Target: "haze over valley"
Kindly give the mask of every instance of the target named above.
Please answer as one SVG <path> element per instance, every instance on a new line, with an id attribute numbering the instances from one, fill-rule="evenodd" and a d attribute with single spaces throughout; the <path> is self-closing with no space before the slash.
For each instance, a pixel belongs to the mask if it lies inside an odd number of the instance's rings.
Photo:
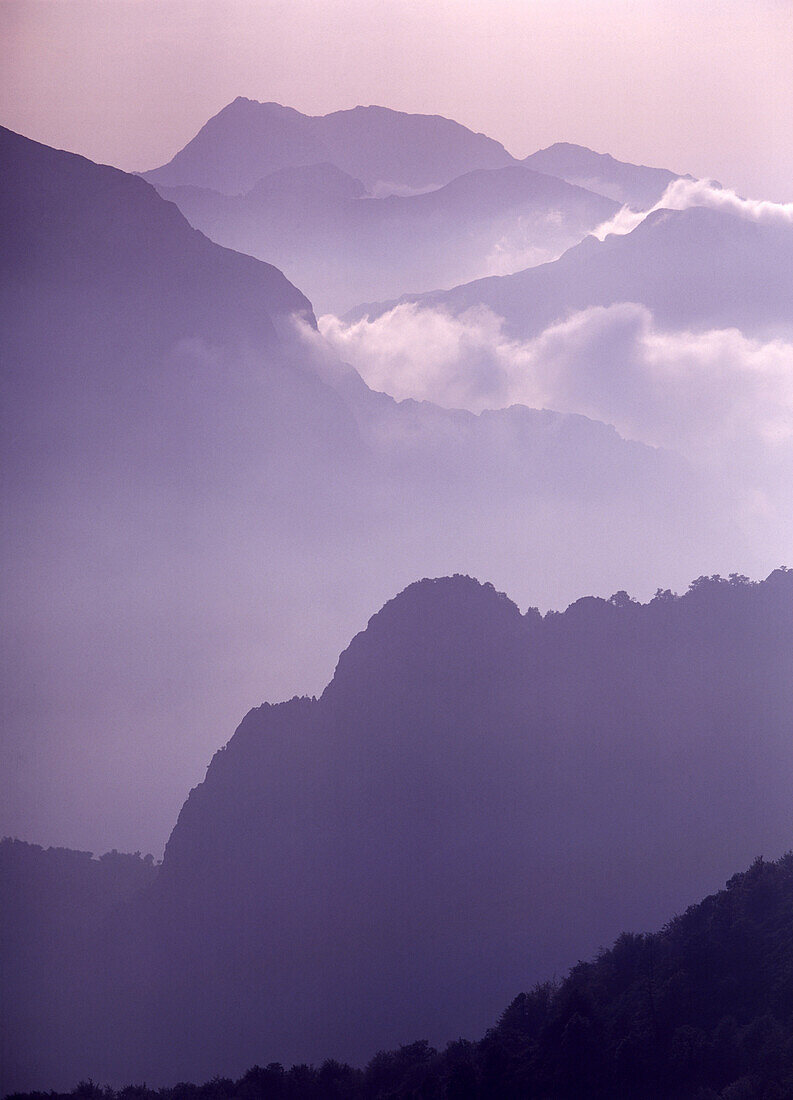
<path id="1" fill-rule="evenodd" d="M 74 1100 L 156 1099 L 177 1100 L 205 1080 L 204 1100 L 384 1100 L 418 1095 L 460 1100 L 626 1096 L 627 1100 L 778 1100 L 793 1083 L 793 959 L 788 959 L 793 821 L 793 194 L 745 193 L 697 154 L 635 164 L 621 152 L 549 136 L 527 105 L 524 145 L 400 101 L 321 111 L 234 92 L 159 163 L 134 160 L 148 147 L 130 127 L 125 171 L 0 125 L 0 462 L 2 469 L 0 872 L 2 1094 L 74 1090 Z M 5 94 L 11 118 L 23 116 L 21 70 Z M 183 115 L 164 95 L 162 118 Z"/>

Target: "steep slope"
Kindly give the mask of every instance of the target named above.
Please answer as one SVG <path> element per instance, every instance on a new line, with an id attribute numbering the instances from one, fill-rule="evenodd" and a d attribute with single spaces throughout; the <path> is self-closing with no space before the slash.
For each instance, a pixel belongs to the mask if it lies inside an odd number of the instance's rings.
<path id="1" fill-rule="evenodd" d="M 167 164 L 144 175 L 158 186 L 194 185 L 236 195 L 249 190 L 259 179 L 281 168 L 329 162 L 370 187 L 381 184 L 414 188 L 439 186 L 472 169 L 502 167 L 515 162 L 499 143 L 440 116 L 408 114 L 376 106 L 358 107 L 321 116 L 309 116 L 275 103 L 260 103 L 240 96 L 206 123 L 193 140 Z"/>
<path id="2" fill-rule="evenodd" d="M 168 349 L 182 337 L 276 343 L 274 326 L 279 318 L 296 312 L 311 320 L 311 303 L 274 267 L 217 247 L 192 228 L 173 205 L 161 201 L 154 190 L 136 177 L 45 146 L 0 127 L 0 153 L 3 161 L 1 251 L 4 332 L 23 345 L 50 339 L 49 326 L 83 322 L 77 310 L 90 307 L 94 316 L 125 331 L 126 339 L 147 342 L 152 350 Z M 41 308 L 34 318 L 23 306 L 35 286 Z M 147 317 L 146 333 L 135 327 L 143 314 Z"/>
<path id="3" fill-rule="evenodd" d="M 2 641 L 6 766 L 1 779 L 2 832 L 55 839 L 79 847 L 144 847 L 160 851 L 186 790 L 201 773 L 225 716 L 244 700 L 283 697 L 327 683 L 336 654 L 371 607 L 416 575 L 468 571 L 493 576 L 525 601 L 558 605 L 579 591 L 608 591 L 626 584 L 647 594 L 658 577 L 673 585 L 703 568 L 767 568 L 770 562 L 751 556 L 722 492 L 714 492 L 673 455 L 624 441 L 612 428 L 592 420 L 518 407 L 480 416 L 375 395 L 329 351 L 314 328 L 307 301 L 275 268 L 211 244 L 143 181 L 6 133 L 3 139 L 2 422 Z M 299 336 L 289 318 L 295 312 L 307 319 Z"/>
<path id="4" fill-rule="evenodd" d="M 609 235 L 602 242 L 591 236 L 556 261 L 512 275 L 479 280 L 453 289 L 403 299 L 460 313 L 476 305 L 486 305 L 506 320 L 510 335 L 531 336 L 575 311 L 627 301 L 646 305 L 660 324 L 674 328 L 740 328 L 743 333 L 771 338 L 790 333 L 793 313 L 793 227 L 765 224 L 699 206 L 680 211 L 657 210 L 628 235 Z M 363 306 L 347 315 L 352 319 L 364 316 L 375 317 L 393 307 L 394 302 Z"/>
<path id="5" fill-rule="evenodd" d="M 531 154 L 521 162 L 526 166 L 564 179 L 638 210 L 648 209 L 660 200 L 668 185 L 681 176 L 667 170 L 637 165 L 617 160 L 609 154 L 597 153 L 583 146 L 560 142 Z"/>
<path id="6" fill-rule="evenodd" d="M 275 262 L 307 290 L 318 312 L 342 312 L 368 296 L 388 296 L 452 285 L 487 273 L 515 270 L 559 255 L 617 212 L 616 203 L 551 177 L 519 166 L 469 172 L 433 192 L 406 197 L 391 195 L 381 198 L 366 196 L 363 184 L 328 164 L 279 170 L 259 181 L 246 195 L 234 197 L 195 187 L 168 188 L 158 185 L 161 194 L 176 203 L 191 223 L 218 242 Z"/>
<path id="7" fill-rule="evenodd" d="M 335 390 L 321 380 L 296 343 L 292 317 L 314 324 L 310 303 L 275 267 L 212 244 L 141 179 L 38 144 L 5 130 L 0 132 L 0 272 L 2 531 L 4 571 L 0 598 L 7 627 L 2 644 L 6 750 L 14 764 L 3 775 L 4 830 L 62 837 L 62 830 L 26 820 L 26 814 L 113 817 L 116 797 L 103 779 L 98 786 L 99 808 L 88 795 L 99 775 L 112 776 L 111 757 L 121 752 L 145 789 L 161 766 L 141 730 L 167 743 L 164 702 L 175 661 L 196 685 L 206 681 L 191 638 L 220 628 L 233 595 L 226 572 L 237 562 L 241 576 L 255 568 L 246 540 L 223 536 L 232 527 L 258 527 L 260 559 L 267 548 L 275 568 L 281 539 L 295 540 L 294 527 L 335 528 L 357 494 L 355 470 L 363 447 L 354 419 Z M 349 475 L 345 504 L 337 505 L 336 479 Z M 293 511 L 298 498 L 312 518 Z"/>
<path id="8" fill-rule="evenodd" d="M 319 700 L 305 698 L 252 710 L 184 805 L 147 904 L 130 909 L 115 928 L 122 954 L 102 968 L 107 990 L 97 995 L 98 1016 L 85 1025 L 99 1045 L 72 1073 L 163 1081 L 239 1072 L 254 1062 L 340 1057 L 360 1063 L 381 1047 L 422 1035 L 434 1042 L 481 1031 L 517 985 L 552 976 L 624 929 L 651 926 L 758 851 L 780 853 L 788 843 L 793 699 L 793 573 L 779 570 L 760 584 L 702 578 L 680 599 L 663 592 L 644 606 L 619 593 L 610 600 L 581 599 L 562 614 L 521 613 L 507 597 L 464 576 L 416 583 L 380 611 L 340 658 L 335 676 Z M 111 1008 L 119 988 L 131 990 L 129 1000 Z"/>

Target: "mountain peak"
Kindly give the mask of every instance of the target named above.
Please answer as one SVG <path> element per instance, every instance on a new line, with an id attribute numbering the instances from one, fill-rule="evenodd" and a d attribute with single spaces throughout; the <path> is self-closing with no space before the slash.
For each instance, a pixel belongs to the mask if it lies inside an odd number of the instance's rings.
<path id="1" fill-rule="evenodd" d="M 169 163 L 145 174 L 150 181 L 163 186 L 193 185 L 231 194 L 247 193 L 258 180 L 278 169 L 328 161 L 369 187 L 381 181 L 411 187 L 440 186 L 464 172 L 477 168 L 500 167 L 514 161 L 499 143 L 444 117 L 399 112 L 379 105 L 360 106 L 312 117 L 277 103 L 262 103 L 239 96 L 213 117 Z"/>
<path id="2" fill-rule="evenodd" d="M 427 678 L 430 669 L 443 669 L 443 675 L 470 674 L 497 661 L 505 641 L 509 644 L 522 635 L 524 623 L 519 609 L 504 593 L 467 575 L 456 574 L 452 576 L 423 579 L 413 583 L 385 604 L 369 621 L 365 630 L 356 635 L 340 657 L 334 677 L 324 694 L 332 695 L 359 687 L 362 676 L 373 683 L 391 679 L 396 687 Z M 406 668 L 414 671 L 407 676 Z"/>
<path id="3" fill-rule="evenodd" d="M 672 171 L 622 161 L 607 153 L 596 152 L 587 147 L 567 142 L 557 142 L 526 157 L 522 163 L 551 175 L 555 175 L 638 209 L 647 209 L 660 199 L 669 184 L 680 176 Z"/>

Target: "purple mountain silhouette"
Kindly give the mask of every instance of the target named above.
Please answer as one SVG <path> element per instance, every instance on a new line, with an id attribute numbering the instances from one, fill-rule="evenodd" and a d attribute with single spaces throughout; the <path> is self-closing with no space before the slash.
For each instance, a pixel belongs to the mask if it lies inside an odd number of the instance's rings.
<path id="1" fill-rule="evenodd" d="M 441 116 L 408 114 L 377 106 L 358 107 L 321 116 L 307 116 L 291 108 L 239 97 L 206 123 L 199 133 L 166 165 L 146 173 L 146 178 L 158 186 L 192 185 L 232 194 L 247 192 L 263 177 L 279 169 L 328 162 L 372 188 L 379 183 L 416 188 L 439 186 L 472 169 L 502 167 L 516 162 L 498 142 Z"/>
<path id="2" fill-rule="evenodd" d="M 133 176 L 45 146 L 0 127 L 0 151 L 4 166 L 2 185 L 3 217 L 0 233 L 4 319 L 12 331 L 30 323 L 28 337 L 43 346 L 60 331 L 60 325 L 83 329 L 87 318 L 78 311 L 85 307 L 97 322 L 105 312 L 107 324 L 128 329 L 131 338 L 166 347 L 182 336 L 261 340 L 268 344 L 276 343 L 275 327 L 279 318 L 298 313 L 311 320 L 311 304 L 276 268 L 211 244 L 202 234 L 192 229 L 174 205 L 162 202 L 152 188 Z M 40 309 L 36 316 L 25 314 L 25 304 L 35 287 Z M 148 320 L 134 336 L 142 315 Z"/>
<path id="3" fill-rule="evenodd" d="M 392 195 L 380 198 L 366 196 L 364 185 L 329 164 L 282 169 L 260 180 L 246 195 L 234 197 L 190 186 L 174 188 L 158 187 L 162 196 L 176 202 L 189 221 L 217 242 L 269 260 L 284 268 L 309 294 L 318 312 L 343 312 L 369 295 L 390 296 L 448 285 L 492 271 L 498 264 L 511 269 L 557 256 L 616 213 L 617 204 L 555 178 L 518 166 L 472 171 L 431 192 L 407 197 Z"/>
<path id="4" fill-rule="evenodd" d="M 73 1011 L 56 1034 L 41 1005 L 32 1005 L 37 1079 L 180 1080 L 239 1073 L 250 1064 L 336 1057 L 358 1061 L 419 1034 L 435 1042 L 482 1031 L 516 990 L 562 970 L 623 930 L 655 925 L 760 851 L 776 856 L 789 844 L 790 716 L 793 706 L 793 572 L 778 570 L 762 583 L 700 579 L 682 599 L 663 592 L 644 606 L 619 593 L 609 600 L 583 598 L 560 614 L 521 613 L 509 598 L 464 576 L 420 581 L 386 604 L 341 656 L 334 677 L 319 699 L 303 698 L 251 710 L 184 804 L 155 883 L 111 921 L 65 982 L 80 980 Z"/>
<path id="5" fill-rule="evenodd" d="M 684 328 L 737 327 L 747 334 L 771 337 L 789 332 L 793 307 L 793 227 L 765 224 L 701 206 L 681 211 L 658 210 L 646 217 L 633 232 L 623 236 L 611 235 L 602 242 L 591 236 L 554 262 L 511 275 L 478 280 L 452 289 L 405 299 L 459 313 L 475 305 L 486 305 L 506 320 L 510 334 L 528 337 L 577 310 L 627 301 L 645 304 L 662 324 Z M 377 316 L 394 306 L 395 302 L 363 306 L 347 315 L 351 319 Z"/>
<path id="6" fill-rule="evenodd" d="M 522 163 L 530 168 L 559 177 L 639 210 L 648 209 L 660 200 L 668 185 L 681 177 L 667 170 L 637 165 L 617 160 L 609 154 L 597 153 L 583 146 L 561 142 L 538 151 L 525 158 Z"/>
<path id="7" fill-rule="evenodd" d="M 342 643 L 391 590 L 418 575 L 467 571 L 493 576 L 525 602 L 559 605 L 579 591 L 650 590 L 658 577 L 671 586 L 702 570 L 756 564 L 720 490 L 705 484 L 676 456 L 623 440 L 611 427 L 580 417 L 518 407 L 478 416 L 375 394 L 331 355 L 313 328 L 309 302 L 274 267 L 211 243 L 142 180 L 4 132 L 2 142 L 2 441 L 4 532 L 3 609 L 4 733 L 8 755 L 20 763 L 2 773 L 2 831 L 84 847 L 160 848 L 185 789 L 200 775 L 223 721 L 244 700 L 284 697 L 325 684 Z M 302 337 L 294 329 L 293 313 L 305 319 Z"/>

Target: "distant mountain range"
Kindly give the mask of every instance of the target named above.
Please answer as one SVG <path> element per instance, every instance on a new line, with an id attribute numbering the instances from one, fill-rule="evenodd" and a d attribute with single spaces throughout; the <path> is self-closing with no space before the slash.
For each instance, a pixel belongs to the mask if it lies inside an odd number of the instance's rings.
<path id="1" fill-rule="evenodd" d="M 560 180 L 517 165 L 470 171 L 432 192 L 408 196 L 369 197 L 361 181 L 350 178 L 333 164 L 281 169 L 263 178 L 244 196 L 230 196 L 192 186 L 168 187 L 156 184 L 162 196 L 176 203 L 190 222 L 217 242 L 274 262 L 307 289 L 318 311 L 342 313 L 371 295 L 390 296 L 409 290 L 428 290 L 496 271 L 510 271 L 556 257 L 615 214 L 618 204 Z"/>
<path id="2" fill-rule="evenodd" d="M 52 962 L 47 996 L 22 973 L 8 1003 L 24 1007 L 24 1029 L 12 1015 L 17 1070 L 9 1088 L 85 1079 L 162 1082 L 240 1073 L 253 1063 L 341 1058 L 355 1063 L 417 1035 L 435 1043 L 482 1031 L 518 988 L 555 975 L 625 930 L 655 926 L 760 851 L 776 856 L 789 845 L 789 792 L 793 763 L 793 572 L 777 570 L 762 583 L 701 577 L 680 599 L 665 591 L 643 606 L 620 591 L 609 600 L 582 598 L 561 614 L 524 613 L 491 586 L 460 576 L 417 582 L 383 607 L 348 647 L 323 695 L 252 709 L 184 804 L 158 873 L 62 959 L 45 933 L 51 918 L 34 898 L 21 916 L 12 909 L 7 945 L 13 956 Z M 658 1015 L 673 996 L 658 985 Z M 564 1016 L 564 994 L 547 1008 Z M 566 988 L 591 980 L 586 968 Z M 68 1020 L 51 1006 L 71 1003 Z"/>
<path id="3" fill-rule="evenodd" d="M 744 333 L 769 339 L 790 333 L 793 314 L 793 225 L 766 224 L 702 206 L 681 210 L 658 210 L 648 215 L 629 235 L 609 235 L 602 241 L 589 237 L 556 261 L 510 275 L 482 279 L 450 289 L 399 299 L 460 314 L 476 305 L 485 305 L 505 320 L 507 331 L 514 336 L 529 337 L 576 311 L 628 301 L 646 305 L 659 323 L 674 328 L 738 328 Z M 395 301 L 353 309 L 347 319 L 374 318 L 394 307 Z"/>
<path id="4" fill-rule="evenodd" d="M 240 98 L 209 120 L 193 140 L 166 165 L 143 174 L 165 197 L 174 200 L 191 223 L 220 243 L 276 263 L 301 285 L 321 311 L 345 312 L 359 302 L 451 286 L 488 274 L 505 274 L 555 258 L 609 218 L 623 202 L 642 209 L 652 206 L 677 176 L 669 171 L 631 165 L 579 146 L 555 145 L 518 162 L 494 141 L 442 117 L 405 114 L 378 107 L 362 107 L 314 118 L 274 103 L 263 104 Z"/>
<path id="5" fill-rule="evenodd" d="M 259 180 L 279 169 L 329 163 L 371 187 L 384 186 L 417 188 L 438 187 L 467 172 L 482 168 L 501 168 L 516 162 L 498 142 L 441 116 L 408 114 L 377 106 L 362 106 L 321 116 L 309 116 L 276 103 L 260 103 L 240 96 L 206 123 L 192 141 L 167 164 L 146 173 L 146 178 L 157 186 L 193 185 L 235 195 L 249 191 Z"/>
<path id="6" fill-rule="evenodd" d="M 498 142 L 442 116 L 410 114 L 378 106 L 362 106 L 321 116 L 308 116 L 286 106 L 239 97 L 210 119 L 193 139 L 165 165 L 143 173 L 156 187 L 195 186 L 237 196 L 249 191 L 263 178 L 282 169 L 332 164 L 370 189 L 437 188 L 471 171 L 520 165 L 551 175 L 641 210 L 657 202 L 670 182 L 681 177 L 667 170 L 629 164 L 579 145 L 560 142 L 518 161 Z"/>
<path id="7" fill-rule="evenodd" d="M 721 498 L 676 456 L 622 440 L 611 427 L 583 418 L 518 407 L 480 416 L 375 394 L 333 356 L 315 329 L 310 303 L 274 267 L 212 244 L 143 180 L 2 131 L 2 399 L 3 498 L 6 514 L 18 517 L 4 529 L 3 607 L 7 626 L 1 649 L 7 670 L 6 737 L 20 765 L 4 773 L 5 830 L 33 837 L 59 835 L 64 808 L 89 836 L 99 818 L 132 845 L 159 846 L 182 795 L 213 747 L 217 727 L 242 698 L 281 697 L 327 680 L 335 651 L 393 586 L 426 572 L 476 571 L 494 576 L 526 602 L 562 603 L 576 591 L 608 591 L 625 584 L 645 592 L 656 575 L 674 583 L 702 566 L 748 560 L 744 541 Z M 124 790 L 113 787 L 120 752 L 129 766 Z M 172 745 L 174 729 L 192 730 L 188 744 Z"/>

